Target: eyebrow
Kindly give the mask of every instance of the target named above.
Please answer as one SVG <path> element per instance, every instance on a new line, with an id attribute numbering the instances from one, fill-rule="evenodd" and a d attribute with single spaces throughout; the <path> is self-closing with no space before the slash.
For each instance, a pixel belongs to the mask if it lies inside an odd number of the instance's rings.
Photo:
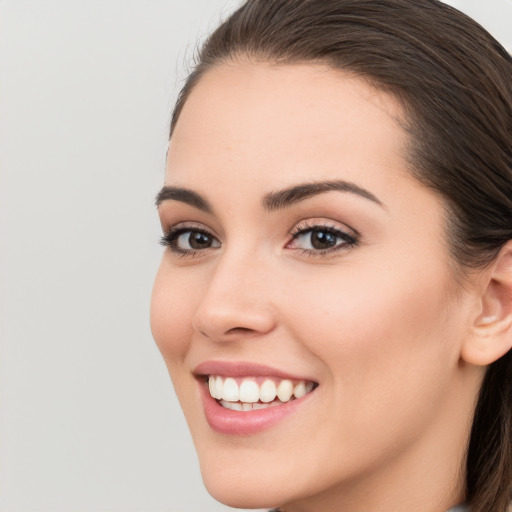
<path id="1" fill-rule="evenodd" d="M 358 186 L 353 183 L 341 180 L 334 180 L 332 181 L 326 181 L 300 184 L 275 192 L 268 193 L 265 197 L 263 203 L 267 210 L 272 211 L 288 207 L 296 203 L 317 195 L 331 191 L 339 191 L 354 194 L 369 200 L 384 208 L 384 204 L 373 194 L 367 190 Z"/>
<path id="2" fill-rule="evenodd" d="M 263 200 L 263 205 L 268 211 L 273 211 L 285 208 L 314 196 L 331 191 L 339 191 L 354 194 L 369 200 L 384 208 L 384 204 L 373 194 L 367 190 L 358 186 L 353 183 L 341 180 L 334 180 L 332 181 L 326 181 L 310 183 L 298 184 L 282 190 L 266 194 Z M 199 209 L 207 213 L 213 213 L 213 207 L 205 198 L 198 193 L 189 189 L 178 187 L 168 186 L 164 186 L 156 196 L 155 203 L 157 207 L 164 201 L 169 200 L 178 201 Z"/>
<path id="3" fill-rule="evenodd" d="M 178 201 L 189 205 L 207 213 L 213 213 L 213 209 L 210 203 L 198 193 L 186 188 L 168 186 L 164 186 L 157 195 L 155 201 L 155 205 L 158 207 L 163 201 L 170 200 Z"/>

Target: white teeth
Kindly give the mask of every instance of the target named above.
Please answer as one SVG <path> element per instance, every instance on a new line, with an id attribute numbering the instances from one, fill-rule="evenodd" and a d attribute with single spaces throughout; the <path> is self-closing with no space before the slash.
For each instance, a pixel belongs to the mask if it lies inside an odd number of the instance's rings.
<path id="1" fill-rule="evenodd" d="M 225 408 L 237 411 L 242 411 L 259 410 L 280 405 L 283 403 L 279 401 L 275 401 L 269 404 L 259 403 L 251 403 L 231 402 L 220 400 L 220 404 Z"/>
<path id="2" fill-rule="evenodd" d="M 226 408 L 237 411 L 242 411 L 242 404 L 238 402 L 232 402 L 221 400 L 221 405 Z"/>
<path id="3" fill-rule="evenodd" d="M 266 379 L 263 383 L 260 389 L 260 400 L 265 403 L 272 402 L 275 398 L 277 393 L 275 383 L 271 380 Z"/>
<path id="4" fill-rule="evenodd" d="M 234 378 L 229 377 L 224 379 L 223 377 L 211 375 L 208 380 L 208 386 L 210 394 L 213 398 L 220 400 L 221 405 L 227 408 L 239 411 L 248 411 L 254 409 L 260 409 L 285 403 L 295 398 L 300 398 L 314 389 L 314 382 L 298 381 L 294 383 L 288 379 L 284 379 L 278 382 L 278 386 L 272 379 L 265 379 L 261 385 L 258 385 L 255 377 L 241 379 L 240 385 Z"/>
<path id="5" fill-rule="evenodd" d="M 237 382 L 232 378 L 227 378 L 224 382 L 222 394 L 222 399 L 225 401 L 234 402 L 238 402 L 239 398 L 239 388 Z"/>
<path id="6" fill-rule="evenodd" d="M 223 381 L 222 377 L 218 376 L 214 378 L 215 382 L 215 388 L 216 394 L 212 396 L 217 399 L 221 399 L 222 398 L 223 386 Z"/>
<path id="7" fill-rule="evenodd" d="M 215 398 L 217 398 L 216 385 L 216 379 L 214 378 L 210 378 L 208 382 L 209 390 L 211 396 Z"/>
<path id="8" fill-rule="evenodd" d="M 210 395 L 216 399 L 221 399 L 222 397 L 223 385 L 223 381 L 222 377 L 218 376 L 217 377 L 213 377 L 209 378 L 209 383 L 208 381 L 209 387 Z"/>
<path id="9" fill-rule="evenodd" d="M 306 384 L 303 382 L 298 382 L 293 389 L 293 393 L 296 398 L 300 398 L 306 394 Z"/>
<path id="10" fill-rule="evenodd" d="M 293 385 L 291 381 L 286 379 L 280 382 L 277 388 L 277 397 L 283 402 L 287 402 L 291 397 L 293 393 Z"/>
<path id="11" fill-rule="evenodd" d="M 239 393 L 239 400 L 242 402 L 251 403 L 258 402 L 260 397 L 260 389 L 257 383 L 253 380 L 248 380 L 246 379 L 241 382 Z"/>

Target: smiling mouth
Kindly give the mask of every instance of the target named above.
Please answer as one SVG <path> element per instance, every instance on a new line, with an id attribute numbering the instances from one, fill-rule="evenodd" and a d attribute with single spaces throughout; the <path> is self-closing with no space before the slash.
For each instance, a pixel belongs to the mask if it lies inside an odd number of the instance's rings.
<path id="1" fill-rule="evenodd" d="M 276 379 L 257 377 L 235 378 L 216 375 L 209 375 L 207 379 L 210 396 L 215 399 L 223 408 L 239 411 L 245 411 L 258 410 L 281 405 L 302 397 L 314 390 L 318 384 L 304 380 Z"/>

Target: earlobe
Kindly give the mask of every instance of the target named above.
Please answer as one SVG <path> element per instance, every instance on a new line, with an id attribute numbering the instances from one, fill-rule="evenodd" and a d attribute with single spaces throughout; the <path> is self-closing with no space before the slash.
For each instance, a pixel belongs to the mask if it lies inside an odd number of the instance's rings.
<path id="1" fill-rule="evenodd" d="M 484 273 L 479 299 L 480 309 L 473 321 L 470 334 L 464 342 L 461 353 L 462 359 L 468 363 L 480 366 L 487 366 L 501 357 L 512 348 L 512 241 L 509 241 L 501 250 L 493 263 Z"/>

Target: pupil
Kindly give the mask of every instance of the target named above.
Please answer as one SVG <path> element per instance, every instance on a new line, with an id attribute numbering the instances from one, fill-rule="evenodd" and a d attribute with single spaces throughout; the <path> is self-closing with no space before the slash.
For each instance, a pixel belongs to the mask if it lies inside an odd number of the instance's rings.
<path id="1" fill-rule="evenodd" d="M 333 234 L 326 232 L 318 231 L 312 233 L 311 238 L 311 242 L 312 246 L 316 249 L 325 249 L 330 248 L 336 245 L 337 237 Z"/>
<path id="2" fill-rule="evenodd" d="M 196 232 L 191 234 L 189 238 L 189 243 L 192 249 L 202 249 L 207 248 L 211 245 L 211 241 L 209 236 L 205 234 Z"/>

